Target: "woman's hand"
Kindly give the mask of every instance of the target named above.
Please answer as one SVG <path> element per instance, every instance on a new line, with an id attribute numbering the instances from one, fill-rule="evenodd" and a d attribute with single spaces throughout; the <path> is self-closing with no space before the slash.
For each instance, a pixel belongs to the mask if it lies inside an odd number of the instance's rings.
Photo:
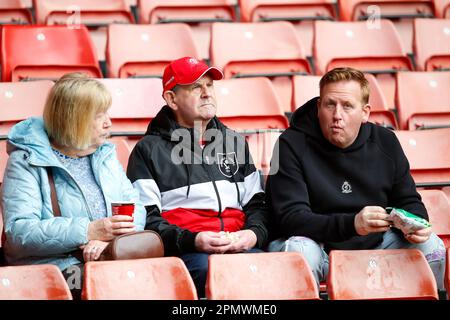
<path id="1" fill-rule="evenodd" d="M 93 221 L 89 223 L 88 230 L 88 240 L 94 240 L 109 241 L 118 236 L 124 234 L 130 233 L 135 231 L 135 225 L 133 222 L 133 217 L 122 215 L 115 215 L 113 216 Z"/>
<path id="2" fill-rule="evenodd" d="M 85 262 L 98 260 L 101 254 L 109 243 L 107 242 L 96 240 L 92 240 L 87 243 L 87 244 L 80 247 L 83 251 L 83 257 Z"/>

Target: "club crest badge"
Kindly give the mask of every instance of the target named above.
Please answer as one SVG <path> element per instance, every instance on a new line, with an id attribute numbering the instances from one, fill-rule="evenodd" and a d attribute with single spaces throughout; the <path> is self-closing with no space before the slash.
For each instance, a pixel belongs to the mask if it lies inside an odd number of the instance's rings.
<path id="1" fill-rule="evenodd" d="M 237 161 L 237 157 L 235 152 L 231 152 L 229 153 L 217 153 L 217 161 L 220 172 L 226 177 L 230 178 L 231 177 L 237 173 L 239 166 L 238 162 Z"/>

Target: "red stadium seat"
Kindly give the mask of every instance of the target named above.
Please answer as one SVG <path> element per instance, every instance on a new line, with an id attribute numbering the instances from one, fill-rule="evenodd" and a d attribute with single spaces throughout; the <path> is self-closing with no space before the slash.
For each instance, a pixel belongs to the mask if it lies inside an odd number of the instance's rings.
<path id="1" fill-rule="evenodd" d="M 387 103 L 382 91 L 381 90 L 375 77 L 370 74 L 365 74 L 365 76 L 369 82 L 370 92 L 369 102 L 371 106 L 371 111 L 369 121 L 373 122 L 379 125 L 396 129 L 397 127 L 397 122 L 394 113 L 388 109 Z M 309 100 L 320 95 L 319 83 L 321 78 L 320 76 L 296 76 L 293 78 L 294 88 L 294 98 L 295 109 L 300 107 Z"/>
<path id="2" fill-rule="evenodd" d="M 94 48 L 89 36 L 88 30 L 83 26 L 77 29 L 69 28 L 65 26 L 4 26 L 1 30 L 1 61 L 2 81 L 19 81 L 23 80 L 48 78 L 55 79 L 60 77 L 65 73 L 77 71 L 83 72 L 95 77 L 101 78 L 101 74 Z"/>
<path id="3" fill-rule="evenodd" d="M 262 130 L 251 133 L 242 133 L 245 137 L 249 147 L 250 153 L 252 157 L 254 165 L 262 174 L 265 180 L 270 173 L 276 173 L 278 169 L 278 158 L 273 159 L 273 156 L 278 156 L 278 153 L 273 153 L 276 142 L 281 134 L 281 131 L 277 130 Z"/>
<path id="4" fill-rule="evenodd" d="M 4 174 L 8 159 L 7 148 L 7 140 L 0 140 L 0 187 L 3 181 Z M 1 244 L 1 239 L 0 242 Z M 0 209 L 1 211 L 1 207 Z M 1 214 L 0 216 L 1 218 Z"/>
<path id="5" fill-rule="evenodd" d="M 185 56 L 199 57 L 198 51 L 193 40 L 192 33 L 187 24 L 175 24 L 153 25 L 110 25 L 108 29 L 108 40 L 106 56 L 108 76 L 115 78 L 142 77 L 162 77 L 164 68 L 170 61 Z"/>
<path id="6" fill-rule="evenodd" d="M 133 136 L 143 136 L 151 119 L 153 119 L 162 107 L 166 104 L 162 97 L 162 85 L 160 79 L 148 78 L 141 78 L 139 79 L 99 79 L 106 87 L 112 95 L 112 105 L 108 112 L 112 121 L 112 134 L 116 135 L 132 137 Z"/>
<path id="7" fill-rule="evenodd" d="M 53 86 L 53 82 L 48 80 L 44 80 L 40 81 L 36 81 L 15 83 L 0 83 L 0 136 L 6 136 L 13 125 L 31 116 L 42 116 L 47 96 Z"/>
<path id="8" fill-rule="evenodd" d="M 445 70 L 450 71 L 450 19 L 416 19 L 414 22 L 414 52 L 418 70 L 433 71 L 440 71 Z"/>
<path id="9" fill-rule="evenodd" d="M 443 241 L 447 249 L 450 247 L 450 200 L 442 190 L 430 189 L 432 190 L 418 190 L 421 196 L 428 213 L 433 232 L 439 236 Z"/>
<path id="10" fill-rule="evenodd" d="M 363 71 L 369 73 L 375 74 L 387 100 L 389 108 L 394 109 L 395 85 L 394 73 L 400 70 L 413 70 L 412 64 L 402 46 L 398 34 L 390 20 L 378 20 L 379 27 L 372 27 L 366 22 L 341 22 L 315 21 L 315 47 L 314 54 L 316 71 L 319 76 L 336 67 L 349 66 Z M 339 42 L 339 46 L 334 45 Z"/>
<path id="11" fill-rule="evenodd" d="M 318 288 L 311 270 L 302 254 L 291 252 L 273 252 L 271 253 L 250 253 L 215 255 L 209 255 L 209 261 L 206 288 L 206 298 L 214 300 L 275 300 L 288 299 L 292 300 L 319 299 L 319 295 Z"/>
<path id="12" fill-rule="evenodd" d="M 450 248 L 447 248 L 446 263 L 445 280 L 445 286 L 447 293 L 450 292 Z"/>
<path id="13" fill-rule="evenodd" d="M 422 252 L 416 249 L 394 249 L 392 250 L 334 250 L 329 253 L 329 272 L 327 282 L 327 289 L 330 300 L 344 300 L 403 299 L 427 299 L 438 300 L 437 286 L 432 272 Z"/>
<path id="14" fill-rule="evenodd" d="M 282 110 L 278 99 L 271 83 L 266 77 L 253 78 L 231 79 L 215 82 L 215 89 L 218 107 L 217 111 L 217 115 L 225 125 L 235 130 L 270 129 L 284 129 L 288 127 L 288 122 Z"/>
<path id="15" fill-rule="evenodd" d="M 48 25 L 64 25 L 69 24 L 76 25 L 83 24 L 88 26 L 91 37 L 96 47 L 99 60 L 105 60 L 106 37 L 107 25 L 114 23 L 134 23 L 134 18 L 129 7 L 125 0 L 34 0 L 34 5 L 37 24 Z"/>
<path id="16" fill-rule="evenodd" d="M 82 299 L 89 300 L 182 300 L 197 300 L 197 295 L 196 290 L 193 282 L 186 267 L 181 259 L 176 257 L 164 257 L 147 259 L 86 262 L 85 268 Z"/>
<path id="17" fill-rule="evenodd" d="M 346 21 L 369 20 L 370 23 L 377 23 L 377 19 L 391 19 L 400 35 L 404 48 L 408 53 L 412 53 L 413 19 L 418 18 L 434 18 L 435 10 L 433 0 L 357 0 L 339 0 L 339 9 L 341 20 Z"/>
<path id="18" fill-rule="evenodd" d="M 305 45 L 305 54 L 312 57 L 313 23 L 314 20 L 335 20 L 337 16 L 336 9 L 336 0 L 240 0 L 241 20 L 244 22 L 259 22 L 278 21 L 282 20 L 292 22 L 300 38 Z"/>
<path id="19" fill-rule="evenodd" d="M 128 144 L 126 139 L 122 137 L 112 137 L 109 141 L 115 145 L 116 149 L 117 157 L 123 168 L 125 172 L 126 171 L 131 150 L 130 146 Z"/>
<path id="20" fill-rule="evenodd" d="M 218 22 L 231 22 L 236 20 L 234 7 L 237 6 L 237 0 L 192 0 L 188 1 L 182 0 L 139 0 L 139 19 L 140 23 L 146 24 L 150 23 L 154 24 L 159 23 L 172 23 L 177 22 L 188 23 L 192 29 L 194 38 L 199 49 L 200 57 L 206 60 L 209 56 L 210 34 L 211 23 Z"/>
<path id="21" fill-rule="evenodd" d="M 310 67 L 306 58 L 303 47 L 292 25 L 284 21 L 277 22 L 257 23 L 215 23 L 212 27 L 211 52 L 211 63 L 223 71 L 226 78 L 232 78 L 266 76 L 271 78 L 284 110 L 291 111 L 292 84 L 291 75 L 311 73 Z"/>
<path id="22" fill-rule="evenodd" d="M 397 103 L 399 120 L 401 128 L 407 130 L 425 129 L 443 127 L 450 127 L 450 72 L 399 72 L 397 75 Z"/>
<path id="23" fill-rule="evenodd" d="M 450 128 L 443 128 L 443 129 L 408 131 L 394 131 L 400 142 L 403 149 L 409 161 L 411 173 L 415 181 L 418 186 L 442 186 L 449 185 L 450 181 L 450 158 L 447 151 L 450 150 Z"/>
<path id="24" fill-rule="evenodd" d="M 30 11 L 26 5 L 20 0 L 2 0 L 0 3 L 0 25 L 5 24 L 32 24 L 33 22 L 32 16 Z"/>
<path id="25" fill-rule="evenodd" d="M 7 267 L 0 267 L 0 300 L 73 300 L 68 286 L 60 270 L 54 265 L 45 264 L 43 265 L 11 266 Z"/>
<path id="26" fill-rule="evenodd" d="M 436 9 L 436 16 L 440 18 L 446 18 L 446 19 L 450 18 L 450 0 L 434 0 Z"/>

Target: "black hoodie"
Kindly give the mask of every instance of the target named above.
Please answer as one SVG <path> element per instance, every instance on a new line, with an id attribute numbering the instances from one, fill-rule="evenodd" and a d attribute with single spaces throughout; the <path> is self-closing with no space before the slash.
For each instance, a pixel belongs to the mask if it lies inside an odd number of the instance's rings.
<path id="1" fill-rule="evenodd" d="M 273 168 L 275 159 L 279 156 L 279 170 L 268 178 L 266 189 L 268 200 L 275 214 L 275 221 L 278 235 L 283 237 L 304 236 L 324 244 L 327 251 L 334 249 L 372 249 L 382 242 L 383 233 L 373 233 L 366 236 L 357 235 L 354 224 L 354 216 L 366 206 L 396 207 L 404 209 L 426 219 L 428 216 L 409 171 L 409 163 L 394 133 L 388 129 L 369 123 L 363 124 L 356 139 L 352 145 L 343 149 L 333 145 L 323 136 L 317 116 L 317 98 L 313 98 L 293 114 L 289 128 L 281 135 L 275 147 L 271 165 Z"/>
<path id="2" fill-rule="evenodd" d="M 175 120 L 171 109 L 166 105 L 150 123 L 144 138 L 139 141 L 131 153 L 126 174 L 140 194 L 140 199 L 147 209 L 147 219 L 145 228 L 157 231 L 163 239 L 166 255 L 178 255 L 195 251 L 195 237 L 198 231 L 233 231 L 247 229 L 254 231 L 257 237 L 257 247 L 264 246 L 268 238 L 267 223 L 268 215 L 264 193 L 261 186 L 259 174 L 252 162 L 247 143 L 243 137 L 225 126 L 215 117 L 208 123 L 207 132 L 213 133 L 202 150 L 194 129 L 181 127 Z M 179 129 L 183 135 L 173 141 L 175 129 Z M 229 160 L 224 166 L 223 159 Z"/>

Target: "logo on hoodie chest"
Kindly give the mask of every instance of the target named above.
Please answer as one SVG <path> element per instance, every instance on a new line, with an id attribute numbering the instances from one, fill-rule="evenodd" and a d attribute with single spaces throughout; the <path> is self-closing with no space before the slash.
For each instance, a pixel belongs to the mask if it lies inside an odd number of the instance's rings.
<path id="1" fill-rule="evenodd" d="M 217 162 L 219 170 L 220 171 L 222 175 L 229 178 L 236 174 L 238 170 L 239 166 L 237 159 L 236 153 L 235 152 L 231 152 L 229 153 L 217 153 Z"/>
<path id="2" fill-rule="evenodd" d="M 344 183 L 343 183 L 341 188 L 342 192 L 342 193 L 347 194 L 352 193 L 352 188 L 349 182 L 348 181 L 344 181 Z"/>

